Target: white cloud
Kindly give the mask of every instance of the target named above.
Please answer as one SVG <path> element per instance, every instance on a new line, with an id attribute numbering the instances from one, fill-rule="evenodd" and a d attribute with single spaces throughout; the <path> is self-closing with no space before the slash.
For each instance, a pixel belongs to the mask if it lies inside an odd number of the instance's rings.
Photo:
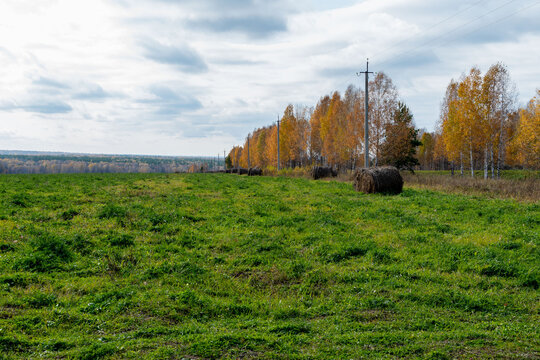
<path id="1" fill-rule="evenodd" d="M 438 116 L 440 100 L 450 79 L 477 64 L 485 71 L 492 63 L 503 61 L 520 90 L 522 103 L 533 95 L 540 73 L 536 60 L 540 57 L 540 32 L 536 25 L 540 7 L 533 7 L 492 26 L 485 26 L 518 10 L 519 4 L 504 5 L 506 0 L 476 5 L 463 0 L 438 2 L 392 0 L 342 1 L 330 2 L 309 0 L 265 2 L 253 0 L 218 1 L 80 0 L 29 1 L 3 0 L 0 7 L 0 148 L 107 153 L 135 153 L 183 155 L 214 154 L 239 142 L 254 128 L 270 124 L 288 103 L 314 105 L 320 97 L 334 90 L 344 90 L 349 83 L 361 84 L 354 72 L 365 68 L 365 57 L 371 57 L 370 69 L 385 72 L 393 78 L 403 99 L 412 109 L 418 126 L 432 129 Z M 434 26 L 458 11 L 462 12 Z M 501 6 L 499 10 L 483 15 Z"/>

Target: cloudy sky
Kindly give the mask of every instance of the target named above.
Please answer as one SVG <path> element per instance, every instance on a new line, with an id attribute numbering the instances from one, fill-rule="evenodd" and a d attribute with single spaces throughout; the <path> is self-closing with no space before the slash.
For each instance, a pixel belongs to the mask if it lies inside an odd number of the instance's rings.
<path id="1" fill-rule="evenodd" d="M 354 72 L 365 70 L 365 59 L 370 57 L 370 70 L 383 71 L 393 79 L 402 98 L 412 109 L 417 126 L 433 131 L 446 85 L 476 64 L 485 72 L 490 65 L 500 61 L 507 66 L 519 92 L 519 102 L 524 104 L 540 85 L 540 0 L 467 1 L 463 0 L 367 0 L 363 1 L 287 0 L 1 0 L 0 5 L 0 149 L 135 154 L 192 155 L 214 155 L 242 142 L 248 132 L 258 127 L 272 123 L 288 104 L 314 106 L 321 96 L 336 90 L 343 92 L 349 84 L 363 84 Z"/>

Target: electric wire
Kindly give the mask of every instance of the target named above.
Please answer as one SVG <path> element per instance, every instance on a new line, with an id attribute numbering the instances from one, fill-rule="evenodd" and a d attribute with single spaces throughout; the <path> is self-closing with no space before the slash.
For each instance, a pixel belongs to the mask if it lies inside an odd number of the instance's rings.
<path id="1" fill-rule="evenodd" d="M 379 56 L 406 42 L 410 40 L 414 37 L 417 37 L 438 26 L 444 23 L 462 13 L 472 8 L 481 3 L 485 2 L 485 0 L 480 0 L 465 8 L 461 10 L 434 24 L 430 26 L 418 33 L 413 36 L 409 37 L 398 42 L 389 47 L 384 49 L 377 53 L 373 55 L 373 58 L 377 58 Z"/>
<path id="2" fill-rule="evenodd" d="M 447 38 L 461 29 L 468 26 L 473 23 L 497 11 L 513 2 L 517 0 L 511 0 L 467 22 L 448 31 L 443 34 L 436 37 L 415 47 L 405 51 L 398 53 L 394 55 L 390 58 L 376 64 L 379 68 L 382 64 L 386 64 L 393 60 L 397 57 L 401 57 L 412 53 L 416 51 L 441 39 Z M 496 23 L 508 18 L 522 11 L 534 6 L 539 3 L 537 2 L 529 6 L 521 8 L 514 12 L 502 18 L 490 23 L 482 25 L 475 29 L 471 31 L 461 34 L 461 36 L 470 34 L 478 30 Z M 455 39 L 451 39 L 444 42 L 437 44 L 440 46 L 445 44 Z"/>

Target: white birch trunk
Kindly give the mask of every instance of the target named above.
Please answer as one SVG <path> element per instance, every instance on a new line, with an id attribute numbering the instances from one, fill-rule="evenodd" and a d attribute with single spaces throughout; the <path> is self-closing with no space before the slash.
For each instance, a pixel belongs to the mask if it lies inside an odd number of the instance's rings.
<path id="1" fill-rule="evenodd" d="M 488 177 L 488 152 L 487 145 L 484 150 L 484 179 L 487 179 Z"/>
<path id="2" fill-rule="evenodd" d="M 463 176 L 464 174 L 463 156 L 463 155 L 462 151 L 461 153 L 460 151 L 460 175 Z"/>
<path id="3" fill-rule="evenodd" d="M 491 177 L 493 180 L 494 176 L 494 166 L 493 151 L 493 147 L 491 147 L 490 150 L 490 156 L 491 172 Z"/>
<path id="4" fill-rule="evenodd" d="M 474 166 L 473 153 L 472 148 L 471 146 L 470 153 L 470 163 L 471 175 L 474 179 Z"/>

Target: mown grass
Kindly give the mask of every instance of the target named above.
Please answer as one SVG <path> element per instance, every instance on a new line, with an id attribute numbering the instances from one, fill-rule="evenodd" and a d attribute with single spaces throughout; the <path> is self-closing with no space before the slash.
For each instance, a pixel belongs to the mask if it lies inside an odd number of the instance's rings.
<path id="1" fill-rule="evenodd" d="M 255 358 L 272 359 L 431 358 L 539 358 L 540 205 L 406 188 L 400 196 L 366 195 L 354 192 L 350 184 L 278 177 L 252 178 L 222 174 L 158 175 L 153 174 L 80 175 L 4 176 L 0 180 L 0 359 L 55 358 L 96 359 Z"/>

